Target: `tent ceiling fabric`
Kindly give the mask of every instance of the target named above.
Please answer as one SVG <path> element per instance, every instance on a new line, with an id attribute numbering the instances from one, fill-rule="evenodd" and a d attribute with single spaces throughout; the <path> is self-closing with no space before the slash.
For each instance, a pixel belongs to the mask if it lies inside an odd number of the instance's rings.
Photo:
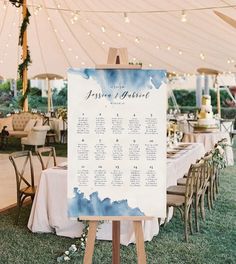
<path id="1" fill-rule="evenodd" d="M 236 7 L 218 8 L 222 6 L 236 5 L 236 0 L 191 0 L 187 1 L 181 0 L 170 1 L 154 0 L 137 0 L 133 1 L 119 0 L 27 0 L 31 14 L 30 23 L 28 34 L 28 42 L 33 63 L 29 68 L 29 78 L 41 73 L 54 73 L 65 77 L 68 67 L 92 67 L 96 64 L 102 64 L 106 63 L 109 47 L 127 47 L 130 61 L 143 63 L 144 68 L 156 68 L 165 69 L 170 72 L 183 73 L 196 73 L 197 68 L 211 68 L 222 72 L 235 71 L 236 51 L 236 29 L 226 23 L 214 13 L 214 10 L 233 18 L 236 14 Z M 11 5 L 9 1 L 0 0 L 0 74 L 5 78 L 17 78 L 17 66 L 21 56 L 21 51 L 18 45 L 19 28 L 21 23 L 21 11 Z M 181 10 L 185 10 L 187 18 L 186 23 L 181 22 Z M 191 11 L 188 9 L 203 8 L 214 7 L 214 9 L 196 10 Z M 125 23 L 124 11 L 126 13 L 131 23 Z M 172 10 L 172 12 L 150 12 L 148 11 L 163 11 Z M 72 10 L 81 10 L 77 15 Z M 100 10 L 109 12 L 91 12 Z"/>

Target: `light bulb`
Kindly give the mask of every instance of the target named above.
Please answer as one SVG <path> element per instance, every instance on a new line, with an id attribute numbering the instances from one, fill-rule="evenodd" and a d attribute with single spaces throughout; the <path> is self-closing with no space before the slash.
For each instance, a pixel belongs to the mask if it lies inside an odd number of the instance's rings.
<path id="1" fill-rule="evenodd" d="M 125 23 L 129 23 L 130 21 L 130 20 L 126 12 L 125 11 L 124 16 Z"/>
<path id="2" fill-rule="evenodd" d="M 181 22 L 186 22 L 187 21 L 187 17 L 185 12 L 183 9 L 181 17 Z"/>

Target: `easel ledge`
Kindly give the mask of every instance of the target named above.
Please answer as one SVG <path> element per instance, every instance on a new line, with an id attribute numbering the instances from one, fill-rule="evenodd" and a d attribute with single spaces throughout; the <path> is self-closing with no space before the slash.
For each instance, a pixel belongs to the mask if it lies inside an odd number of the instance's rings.
<path id="1" fill-rule="evenodd" d="M 137 221 L 141 221 L 154 220 L 155 218 L 156 217 L 146 216 L 81 216 L 80 215 L 79 220 L 90 221 L 122 221 L 126 220 Z"/>
<path id="2" fill-rule="evenodd" d="M 142 67 L 142 65 L 125 64 L 105 64 L 103 65 L 95 65 L 95 68 L 99 70 L 100 69 L 141 69 Z"/>

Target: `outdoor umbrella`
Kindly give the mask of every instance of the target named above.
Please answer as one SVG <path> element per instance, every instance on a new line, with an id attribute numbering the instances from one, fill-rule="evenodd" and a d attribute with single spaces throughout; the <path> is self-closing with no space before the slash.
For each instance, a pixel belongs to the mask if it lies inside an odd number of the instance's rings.
<path id="1" fill-rule="evenodd" d="M 47 87 L 48 99 L 48 112 L 49 114 L 52 110 L 53 112 L 52 92 L 51 94 L 51 85 L 50 81 L 59 79 L 63 79 L 63 77 L 59 75 L 55 74 L 51 74 L 46 73 L 42 74 L 39 74 L 33 77 L 35 78 L 33 79 L 46 80 Z"/>

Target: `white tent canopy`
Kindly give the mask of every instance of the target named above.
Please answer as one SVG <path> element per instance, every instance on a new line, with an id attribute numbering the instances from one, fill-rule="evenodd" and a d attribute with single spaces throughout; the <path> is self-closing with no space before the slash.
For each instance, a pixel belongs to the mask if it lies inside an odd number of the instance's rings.
<path id="1" fill-rule="evenodd" d="M 105 64 L 109 47 L 128 47 L 130 62 L 142 62 L 144 68 L 159 68 L 182 74 L 187 73 L 196 73 L 197 68 L 201 67 L 217 69 L 222 72 L 234 72 L 236 59 L 236 29 L 226 23 L 214 13 L 214 9 L 232 18 L 236 18 L 236 0 L 221 1 L 217 0 L 177 0 L 173 1 L 151 0 L 67 0 L 27 0 L 31 14 L 28 35 L 28 42 L 33 63 L 29 68 L 29 77 L 44 73 L 53 73 L 66 76 L 66 70 L 70 67 L 92 67 L 96 64 Z M 0 75 L 6 78 L 17 78 L 17 67 L 21 57 L 21 50 L 18 46 L 18 38 L 21 21 L 21 10 L 13 7 L 9 1 L 0 0 Z M 183 23 L 180 18 L 186 15 L 187 21 Z"/>

